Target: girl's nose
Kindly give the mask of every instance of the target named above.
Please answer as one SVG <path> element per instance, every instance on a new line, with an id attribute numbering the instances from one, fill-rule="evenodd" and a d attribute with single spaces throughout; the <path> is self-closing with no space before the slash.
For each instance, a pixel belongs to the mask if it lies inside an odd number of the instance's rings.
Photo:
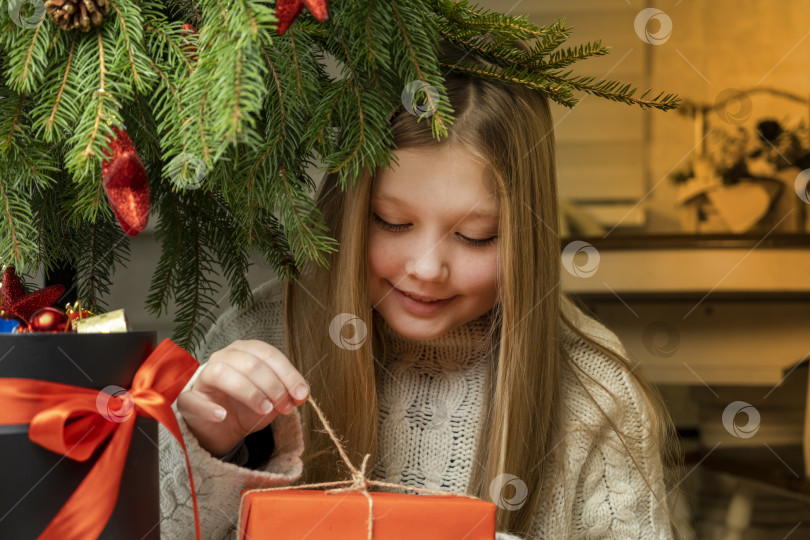
<path id="1" fill-rule="evenodd" d="M 446 280 L 449 274 L 449 268 L 448 263 L 440 245 L 436 242 L 432 242 L 427 245 L 418 249 L 412 250 L 408 257 L 405 269 L 408 274 L 420 280 L 425 281 L 440 282 Z"/>

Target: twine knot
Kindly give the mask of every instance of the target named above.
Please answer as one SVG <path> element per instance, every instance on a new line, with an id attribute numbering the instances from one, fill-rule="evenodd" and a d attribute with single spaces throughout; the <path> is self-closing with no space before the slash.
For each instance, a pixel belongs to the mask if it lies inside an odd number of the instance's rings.
<path id="1" fill-rule="evenodd" d="M 351 471 L 351 480 L 333 482 L 313 483 L 295 486 L 287 486 L 271 488 L 262 488 L 251 490 L 257 492 L 340 486 L 344 487 L 326 490 L 325 493 L 330 494 L 355 491 L 365 496 L 368 501 L 369 511 L 367 523 L 367 540 L 373 540 L 374 511 L 373 500 L 368 490 L 371 485 L 382 487 L 413 490 L 428 494 L 463 497 L 480 500 L 476 497 L 465 494 L 458 494 L 444 491 L 421 488 L 366 479 L 366 473 L 370 454 L 366 454 L 359 469 L 352 464 L 337 436 L 312 397 L 310 396 L 307 401 L 314 409 L 334 444 L 335 444 L 344 462 Z M 246 495 L 249 491 L 244 491 L 240 501 L 239 515 L 243 516 L 242 509 Z M 242 534 L 241 523 L 239 533 Z"/>
<path id="2" fill-rule="evenodd" d="M 360 469 L 355 468 L 350 461 L 346 460 L 346 464 L 350 467 L 352 480 L 350 485 L 346 487 L 329 490 L 326 491 L 329 493 L 337 493 L 351 491 L 368 492 L 368 490 L 370 483 L 366 476 L 367 465 L 370 458 L 370 454 L 366 454 Z"/>

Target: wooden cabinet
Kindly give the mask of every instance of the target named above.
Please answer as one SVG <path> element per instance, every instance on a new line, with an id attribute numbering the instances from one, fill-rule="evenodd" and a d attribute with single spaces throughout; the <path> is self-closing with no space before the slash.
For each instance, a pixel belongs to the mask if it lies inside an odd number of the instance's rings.
<path id="1" fill-rule="evenodd" d="M 700 236 L 629 237 L 567 239 L 563 241 L 562 288 L 582 301 L 621 338 L 631 356 L 650 380 L 660 384 L 705 385 L 774 385 L 779 383 L 785 371 L 810 354 L 810 235 L 784 235 L 762 238 L 740 236 L 706 235 Z"/>

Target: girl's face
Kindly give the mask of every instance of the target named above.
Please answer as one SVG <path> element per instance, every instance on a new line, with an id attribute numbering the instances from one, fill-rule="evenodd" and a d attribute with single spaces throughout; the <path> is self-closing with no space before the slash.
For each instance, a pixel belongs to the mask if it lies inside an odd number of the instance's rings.
<path id="1" fill-rule="evenodd" d="M 498 299 L 497 280 L 499 206 L 497 197 L 487 188 L 488 176 L 484 167 L 465 150 L 441 143 L 436 148 L 396 150 L 399 164 L 379 172 L 373 184 L 368 242 L 369 293 L 372 305 L 395 331 L 406 338 L 424 340 L 436 338 L 456 327 L 479 317 L 491 309 Z M 434 303 L 410 299 L 406 294 L 439 301 Z"/>

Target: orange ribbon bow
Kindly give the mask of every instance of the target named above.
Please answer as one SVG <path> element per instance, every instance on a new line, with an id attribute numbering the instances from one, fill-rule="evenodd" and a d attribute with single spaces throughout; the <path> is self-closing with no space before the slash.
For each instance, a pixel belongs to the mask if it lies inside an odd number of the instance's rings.
<path id="1" fill-rule="evenodd" d="M 40 536 L 39 540 L 82 538 L 97 538 L 104 529 L 115 508 L 127 455 L 135 425 L 135 415 L 153 418 L 165 426 L 179 442 L 184 452 L 191 488 L 194 510 L 196 538 L 201 538 L 196 496 L 190 464 L 180 428 L 171 405 L 199 366 L 192 355 L 167 338 L 151 353 L 135 374 L 131 388 L 123 398 L 117 395 L 109 398 L 108 405 L 117 401 L 124 405 L 118 411 L 130 406 L 130 414 L 112 416 L 98 407 L 99 390 L 31 379 L 3 378 L 0 387 L 0 425 L 29 424 L 29 439 L 44 448 L 78 461 L 86 461 L 103 442 L 111 437 L 110 442 L 89 473 Z"/>

